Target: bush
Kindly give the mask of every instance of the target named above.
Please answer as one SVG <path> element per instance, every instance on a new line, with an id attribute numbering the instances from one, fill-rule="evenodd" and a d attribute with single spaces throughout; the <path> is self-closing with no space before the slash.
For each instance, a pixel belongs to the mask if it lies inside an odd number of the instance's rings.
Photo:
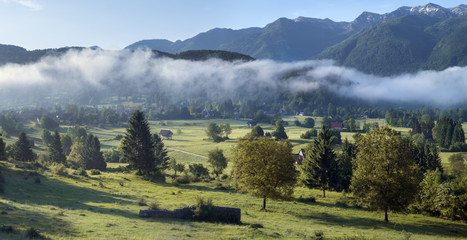
<path id="1" fill-rule="evenodd" d="M 35 229 L 31 227 L 31 228 L 28 229 L 25 234 L 25 237 L 33 239 L 44 239 L 44 237 L 38 232 L 39 231 Z"/>
<path id="2" fill-rule="evenodd" d="M 295 201 L 303 203 L 315 203 L 316 201 L 316 199 L 314 197 L 304 198 L 301 196 Z"/>
<path id="3" fill-rule="evenodd" d="M 194 163 L 196 164 L 190 164 L 189 167 L 189 171 L 194 177 L 198 179 L 200 178 L 204 178 L 209 177 L 209 172 L 207 168 L 202 164 L 198 164 Z"/>
<path id="4" fill-rule="evenodd" d="M 195 206 L 195 210 L 193 212 L 193 219 L 199 221 L 205 221 L 212 222 L 216 221 L 216 212 L 214 206 L 212 202 L 212 199 L 205 199 L 201 197 L 197 197 L 197 202 Z"/>
<path id="5" fill-rule="evenodd" d="M 190 176 L 186 174 L 181 176 L 180 176 L 174 179 L 174 182 L 178 184 L 188 184 L 192 182 L 193 180 L 194 179 Z"/>
<path id="6" fill-rule="evenodd" d="M 64 176 L 68 175 L 67 169 L 66 169 L 65 165 L 61 164 L 62 163 L 56 164 L 56 163 L 52 165 L 50 169 L 51 169 L 52 173 L 57 175 Z"/>
<path id="7" fill-rule="evenodd" d="M 11 226 L 4 225 L 0 226 L 0 232 L 5 233 L 14 233 L 15 231 L 15 229 Z"/>
<path id="8" fill-rule="evenodd" d="M 157 201 L 153 200 L 154 201 L 152 201 L 147 205 L 151 208 L 150 209 L 156 210 L 160 209 L 160 205 Z"/>
<path id="9" fill-rule="evenodd" d="M 90 172 L 91 175 L 100 175 L 101 173 L 101 171 L 97 169 L 91 169 Z"/>
<path id="10" fill-rule="evenodd" d="M 138 203 L 139 206 L 147 206 L 146 200 L 144 198 L 140 198 L 140 199 Z"/>

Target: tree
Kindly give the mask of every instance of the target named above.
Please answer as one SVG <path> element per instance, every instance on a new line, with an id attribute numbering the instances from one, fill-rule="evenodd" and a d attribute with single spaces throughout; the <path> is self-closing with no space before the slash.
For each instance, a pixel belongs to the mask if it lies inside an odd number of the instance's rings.
<path id="1" fill-rule="evenodd" d="M 317 187 L 321 189 L 325 198 L 325 190 L 331 188 L 337 183 L 337 166 L 336 155 L 331 145 L 332 145 L 333 136 L 329 130 L 325 125 L 322 125 L 322 129 L 318 134 L 318 138 L 308 145 L 305 151 L 306 154 L 300 169 L 301 174 L 299 179 L 309 188 L 313 188 Z"/>
<path id="2" fill-rule="evenodd" d="M 237 145 L 233 158 L 233 162 L 234 176 L 236 177 L 239 190 L 246 191 L 255 196 L 263 198 L 263 204 L 262 209 L 266 209 L 266 199 L 285 200 L 289 199 L 293 192 L 296 181 L 296 171 L 294 165 L 294 158 L 291 147 L 287 142 L 277 141 L 265 138 L 258 138 L 253 141 L 245 140 L 240 140 Z"/>
<path id="3" fill-rule="evenodd" d="M 209 172 L 208 170 L 203 164 L 199 163 L 189 164 L 189 172 L 193 174 L 193 176 L 194 176 L 199 179 L 200 178 L 208 177 L 209 176 Z"/>
<path id="4" fill-rule="evenodd" d="M 465 135 L 463 130 L 462 125 L 460 122 L 456 122 L 454 128 L 453 127 L 453 132 L 452 137 L 451 144 L 460 143 L 464 144 L 465 142 Z"/>
<path id="5" fill-rule="evenodd" d="M 91 134 L 89 134 L 84 144 L 84 153 L 85 169 L 92 169 L 105 170 L 107 165 L 104 159 L 99 139 Z"/>
<path id="6" fill-rule="evenodd" d="M 154 148 L 155 160 L 156 168 L 161 169 L 159 170 L 164 170 L 168 168 L 169 161 L 170 159 L 168 155 L 168 152 L 164 145 L 163 141 L 157 133 L 156 132 L 153 136 L 152 140 L 154 143 Z"/>
<path id="7" fill-rule="evenodd" d="M 262 127 L 258 125 L 256 125 L 252 128 L 251 133 L 251 137 L 254 138 L 259 137 L 263 137 L 264 135 L 264 131 Z"/>
<path id="8" fill-rule="evenodd" d="M 418 134 L 422 133 L 422 129 L 420 124 L 418 120 L 419 119 L 415 119 L 412 129 L 411 133 L 412 135 L 414 134 Z"/>
<path id="9" fill-rule="evenodd" d="M 2 137 L 1 137 L 2 135 L 0 134 L 0 161 L 6 160 L 6 153 L 5 146 L 6 146 L 5 142 L 4 142 Z"/>
<path id="10" fill-rule="evenodd" d="M 313 118 L 305 118 L 303 126 L 307 128 L 313 128 L 315 124 L 315 122 Z"/>
<path id="11" fill-rule="evenodd" d="M 223 170 L 227 167 L 227 160 L 224 155 L 222 150 L 218 148 L 215 148 L 217 149 L 208 152 L 208 162 L 211 166 L 213 169 L 213 173 L 217 176 L 215 177 L 219 177 L 219 174 L 222 174 Z"/>
<path id="12" fill-rule="evenodd" d="M 355 145 L 351 143 L 346 139 L 345 140 L 342 147 L 342 152 L 338 157 L 337 167 L 338 169 L 338 185 L 333 187 L 338 191 L 344 190 L 345 192 L 349 191 L 352 175 L 353 174 L 352 169 L 352 160 L 355 158 L 356 154 L 356 149 Z"/>
<path id="13" fill-rule="evenodd" d="M 209 139 L 213 140 L 215 142 L 220 142 L 222 139 L 222 137 L 218 136 L 221 134 L 222 130 L 216 123 L 212 122 L 211 121 L 208 125 L 206 132 L 206 135 L 207 133 Z"/>
<path id="14" fill-rule="evenodd" d="M 84 158 L 85 151 L 84 148 L 84 143 L 79 141 L 75 141 L 77 142 L 74 142 L 71 148 L 71 151 L 67 159 L 67 163 L 73 168 L 78 169 L 85 169 L 86 166 Z"/>
<path id="15" fill-rule="evenodd" d="M 49 146 L 53 140 L 52 134 L 51 134 L 49 130 L 45 129 L 43 129 L 42 136 L 43 143 L 47 146 Z"/>
<path id="16" fill-rule="evenodd" d="M 79 141 L 80 139 L 83 141 L 86 139 L 87 135 L 87 131 L 82 127 L 78 125 L 75 125 L 67 129 L 67 134 L 73 141 L 73 142 L 77 140 Z"/>
<path id="17" fill-rule="evenodd" d="M 59 127 L 59 123 L 46 114 L 43 114 L 40 120 L 40 126 L 43 128 L 50 130 L 54 130 Z"/>
<path id="18" fill-rule="evenodd" d="M 61 140 L 63 153 L 67 156 L 69 155 L 71 151 L 71 147 L 73 143 L 71 137 L 66 134 L 62 135 L 61 136 Z"/>
<path id="19" fill-rule="evenodd" d="M 32 162 L 35 160 L 35 156 L 31 148 L 31 144 L 26 135 L 25 132 L 21 132 L 19 135 L 18 139 L 15 144 L 14 147 L 13 155 L 13 159 L 17 161 L 28 162 Z"/>
<path id="20" fill-rule="evenodd" d="M 128 121 L 128 125 L 127 132 L 125 136 L 122 140 L 122 144 L 123 156 L 125 160 L 129 163 L 129 169 L 137 169 L 137 175 L 150 176 L 155 170 L 155 162 L 154 145 L 151 137 L 150 130 L 148 123 L 142 111 L 136 110 L 132 114 Z"/>
<path id="21" fill-rule="evenodd" d="M 223 133 L 224 133 L 226 139 L 228 139 L 228 134 L 229 136 L 232 132 L 232 129 L 229 123 L 224 123 L 226 124 L 223 124 L 219 127 L 221 128 Z"/>
<path id="22" fill-rule="evenodd" d="M 368 205 L 370 208 L 383 210 L 385 214 L 384 220 L 388 222 L 388 211 L 403 211 L 413 199 L 417 190 L 419 179 L 419 169 L 412 156 L 410 146 L 407 139 L 402 138 L 401 134 L 387 127 L 383 127 L 370 131 L 365 135 L 360 137 L 357 146 L 358 151 L 353 163 L 355 167 L 351 183 L 351 189 L 358 203 Z"/>
<path id="23" fill-rule="evenodd" d="M 288 137 L 285 131 L 285 129 L 283 125 L 282 120 L 277 120 L 275 124 L 276 125 L 275 130 L 272 134 L 276 139 L 277 140 L 288 139 Z"/>
<path id="24" fill-rule="evenodd" d="M 448 158 L 450 164 L 451 174 L 460 177 L 466 173 L 465 159 L 464 158 L 461 153 L 457 153 L 452 155 Z"/>
<path id="25" fill-rule="evenodd" d="M 52 140 L 48 146 L 48 155 L 51 162 L 60 163 L 65 163 L 66 159 L 65 155 L 63 152 L 62 145 L 60 139 L 60 135 L 56 129 L 53 136 L 52 135 Z M 45 131 L 49 132 L 46 130 L 45 130 Z"/>

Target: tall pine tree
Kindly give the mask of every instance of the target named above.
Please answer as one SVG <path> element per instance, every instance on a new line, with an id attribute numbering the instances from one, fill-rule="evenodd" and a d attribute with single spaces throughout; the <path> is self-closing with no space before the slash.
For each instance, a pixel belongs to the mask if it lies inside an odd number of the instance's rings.
<path id="1" fill-rule="evenodd" d="M 161 169 L 159 170 L 164 170 L 168 168 L 170 158 L 169 158 L 167 149 L 166 149 L 162 140 L 160 136 L 156 133 L 154 133 L 152 138 L 154 143 L 154 150 L 155 162 L 156 168 Z"/>
<path id="2" fill-rule="evenodd" d="M 337 166 L 336 155 L 332 147 L 333 137 L 328 128 L 324 125 L 322 125 L 322 129 L 318 134 L 318 138 L 308 145 L 305 152 L 305 157 L 302 165 L 300 169 L 301 174 L 300 179 L 308 188 L 315 188 L 317 187 L 321 189 L 323 193 L 323 197 L 325 197 L 325 191 L 328 189 L 333 187 L 338 181 Z"/>
<path id="3" fill-rule="evenodd" d="M 31 145 L 27 137 L 25 132 L 21 132 L 14 146 L 14 152 L 13 156 L 14 160 L 19 161 L 28 162 L 32 162 L 35 160 L 35 156 L 31 148 Z"/>
<path id="4" fill-rule="evenodd" d="M 50 161 L 57 163 L 65 163 L 66 159 L 65 154 L 63 153 L 61 141 L 59 132 L 56 130 L 55 129 L 54 135 L 50 137 L 52 137 L 50 142 L 48 146 L 48 153 Z"/>
<path id="5" fill-rule="evenodd" d="M 127 132 L 122 142 L 123 157 L 129 164 L 129 168 L 137 170 L 137 175 L 150 176 L 156 169 L 154 149 L 154 145 L 150 131 L 149 125 L 145 117 L 143 112 L 136 110 L 131 116 L 128 122 L 129 128 L 127 128 Z"/>

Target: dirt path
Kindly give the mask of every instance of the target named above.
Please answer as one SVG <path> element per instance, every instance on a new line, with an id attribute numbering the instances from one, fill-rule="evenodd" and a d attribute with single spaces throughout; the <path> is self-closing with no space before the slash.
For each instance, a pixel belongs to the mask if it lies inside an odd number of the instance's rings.
<path id="1" fill-rule="evenodd" d="M 181 150 L 167 147 L 168 150 L 171 150 L 180 152 L 191 155 L 199 157 L 206 159 L 208 159 L 208 157 L 201 155 L 189 152 L 188 152 Z"/>

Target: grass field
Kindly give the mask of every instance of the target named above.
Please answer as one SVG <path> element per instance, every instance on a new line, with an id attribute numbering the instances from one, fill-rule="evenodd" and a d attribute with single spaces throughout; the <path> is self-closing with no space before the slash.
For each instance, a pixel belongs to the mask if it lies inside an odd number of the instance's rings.
<path id="1" fill-rule="evenodd" d="M 321 198 L 321 191 L 296 187 L 293 201 L 282 202 L 268 201 L 268 212 L 260 211 L 262 200 L 233 190 L 229 179 L 187 184 L 174 184 L 169 176 L 166 183 L 156 183 L 145 181 L 133 174 L 115 171 L 120 164 L 112 163 L 108 164 L 109 170 L 99 175 L 92 175 L 85 177 L 73 174 L 73 170 L 68 169 L 69 176 L 60 176 L 48 171 L 39 171 L 38 175 L 21 167 L 19 163 L 0 162 L 5 181 L 3 185 L 4 193 L 0 194 L 0 225 L 11 225 L 18 231 L 14 234 L 0 233 L 0 239 L 24 239 L 24 232 L 32 226 L 49 239 L 316 239 L 317 233 L 322 232 L 325 239 L 467 239 L 467 224 L 422 215 L 389 213 L 390 224 L 383 222 L 383 212 L 374 212 L 354 206 L 351 196 L 343 193 L 329 192 L 326 198 Z M 152 132 L 157 132 L 161 129 L 170 129 L 175 133 L 172 140 L 164 142 L 167 147 L 206 156 L 209 151 L 217 147 L 223 150 L 229 160 L 232 154 L 232 148 L 238 139 L 250 131 L 245 121 L 223 120 L 212 120 L 219 124 L 229 122 L 232 128 L 231 139 L 221 143 L 213 143 L 206 140 L 205 128 L 211 120 L 194 120 L 192 121 L 150 121 Z M 148 203 L 155 202 L 163 209 L 173 209 L 195 204 L 198 196 L 212 198 L 215 205 L 242 208 L 242 225 L 195 222 L 173 219 L 155 219 L 139 218 L 138 211 L 149 207 L 138 204 L 143 201 Z M 115 136 L 125 134 L 125 128 L 96 128 L 92 127 L 87 130 L 99 137 L 104 149 L 118 146 L 119 141 L 115 140 Z M 298 138 L 306 129 L 293 125 L 294 117 L 284 119 L 290 123 L 286 130 L 296 153 L 310 141 Z M 169 149 L 169 155 L 184 164 L 197 163 L 206 164 L 206 158 Z M 28 136 L 39 139 L 42 132 L 32 126 L 28 126 Z M 299 197 L 307 198 L 316 197 L 316 203 L 305 203 L 297 201 Z M 447 158 L 453 153 L 442 153 L 443 164 L 447 164 Z M 265 131 L 273 131 L 273 125 L 261 124 Z M 38 141 L 35 151 L 42 151 L 46 148 Z M 342 133 L 342 137 L 353 141 L 351 133 Z M 221 190 L 221 185 L 231 190 Z M 14 142 L 15 138 L 10 138 L 7 142 Z"/>

